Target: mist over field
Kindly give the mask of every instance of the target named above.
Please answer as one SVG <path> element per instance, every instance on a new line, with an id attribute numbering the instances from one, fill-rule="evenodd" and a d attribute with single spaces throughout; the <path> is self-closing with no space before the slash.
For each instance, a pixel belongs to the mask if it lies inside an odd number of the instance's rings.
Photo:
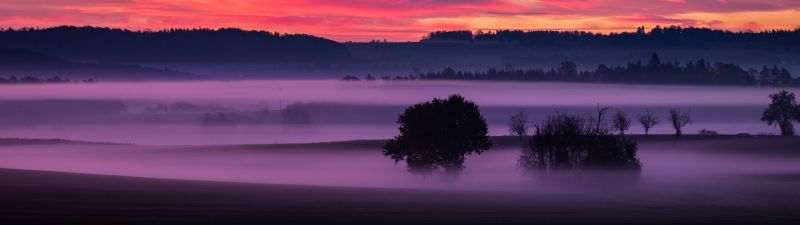
<path id="1" fill-rule="evenodd" d="M 99 83 L 89 84 L 17 85 L 2 87 L 0 94 L 0 136 L 27 138 L 61 138 L 78 140 L 156 145 L 291 143 L 301 143 L 363 139 L 387 139 L 396 133 L 395 119 L 405 106 L 454 93 L 459 93 L 475 101 L 488 121 L 491 135 L 506 135 L 508 117 L 519 111 L 526 111 L 535 122 L 557 112 L 593 113 L 597 104 L 618 108 L 635 115 L 647 109 L 663 119 L 670 108 L 676 108 L 690 112 L 695 121 L 686 128 L 689 134 L 704 128 L 727 134 L 748 133 L 753 134 L 774 133 L 775 129 L 759 121 L 761 112 L 768 102 L 768 95 L 780 89 L 768 87 L 679 86 L 504 82 L 396 81 L 353 82 L 331 81 L 232 81 L 228 82 L 200 81 L 194 82 Z M 306 120 L 293 122 L 283 121 L 282 110 L 289 106 L 297 106 L 310 114 Z M 652 133 L 667 134 L 673 132 L 667 124 L 653 128 Z M 632 133 L 643 133 L 639 126 L 632 126 Z M 214 121 L 218 114 L 225 117 Z"/>
<path id="2" fill-rule="evenodd" d="M 795 127 L 800 121 L 800 76 L 800 30 L 788 18 L 799 18 L 800 5 L 783 1 L 453 1 L 151 1 L 45 1 L 0 4 L 0 12 L 26 12 L 0 15 L 0 120 L 0 224 L 398 224 L 798 224 L 800 204 L 800 142 Z M 266 25 L 280 30 L 257 30 Z M 385 37 L 402 37 L 401 43 Z"/>

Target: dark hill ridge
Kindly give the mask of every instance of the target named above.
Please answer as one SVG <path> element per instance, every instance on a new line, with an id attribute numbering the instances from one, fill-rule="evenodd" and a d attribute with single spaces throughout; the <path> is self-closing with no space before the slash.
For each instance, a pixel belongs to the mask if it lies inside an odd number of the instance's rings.
<path id="1" fill-rule="evenodd" d="M 26 49 L 14 48 L 0 48 L 0 65 L 9 64 L 16 64 L 21 63 L 25 64 L 30 63 L 67 63 L 65 60 L 60 58 L 46 55 L 36 52 L 31 51 Z"/>
<path id="2" fill-rule="evenodd" d="M 75 80 L 93 79 L 103 81 L 109 80 L 126 81 L 159 80 L 187 80 L 202 79 L 201 76 L 189 73 L 171 70 L 151 68 L 137 65 L 115 64 L 79 63 L 71 62 L 61 58 L 47 55 L 25 49 L 13 48 L 0 48 L 0 77 L 8 77 L 12 76 L 21 77 L 29 76 L 42 78 L 57 77 L 65 78 Z"/>
<path id="3" fill-rule="evenodd" d="M 100 62 L 257 62 L 261 63 L 280 62 L 306 62 L 347 60 L 352 57 L 346 47 L 334 41 L 305 34 L 282 34 L 263 31 L 248 31 L 234 28 L 216 29 L 173 29 L 158 31 L 136 31 L 98 27 L 59 26 L 50 28 L 38 29 L 27 28 L 21 29 L 7 29 L 0 31 L 0 47 L 11 48 L 22 48 L 66 58 Z"/>

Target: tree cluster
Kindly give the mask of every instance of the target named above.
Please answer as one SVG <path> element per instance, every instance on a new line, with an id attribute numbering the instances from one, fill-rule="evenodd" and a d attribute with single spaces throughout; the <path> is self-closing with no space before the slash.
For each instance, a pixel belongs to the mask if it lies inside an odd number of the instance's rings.
<path id="1" fill-rule="evenodd" d="M 530 171 L 545 172 L 560 170 L 605 169 L 640 170 L 641 164 L 636 156 L 637 146 L 636 142 L 619 136 L 615 136 L 605 132 L 596 133 L 597 129 L 591 121 L 578 115 L 566 113 L 561 113 L 549 116 L 545 121 L 534 125 L 534 133 L 520 157 L 518 162 L 521 167 Z"/>
<path id="2" fill-rule="evenodd" d="M 42 78 L 30 76 L 26 76 L 19 78 L 15 76 L 11 76 L 7 78 L 0 77 L 0 84 L 31 84 L 54 83 L 73 83 L 74 81 L 56 76 L 49 78 Z M 90 83 L 95 82 L 95 79 L 88 79 L 79 82 Z"/>
<path id="3" fill-rule="evenodd" d="M 761 70 L 750 69 L 746 70 L 735 64 L 717 62 L 713 64 L 701 59 L 683 64 L 675 62 L 662 62 L 657 54 L 653 54 L 646 64 L 640 61 L 628 63 L 627 65 L 610 67 L 603 64 L 599 65 L 595 70 L 579 71 L 576 64 L 568 61 L 562 62 L 559 67 L 546 70 L 542 69 L 491 69 L 482 72 L 458 71 L 451 68 L 446 68 L 440 71 L 409 75 L 406 79 L 435 80 L 482 80 L 505 81 L 542 81 L 575 82 L 619 83 L 642 84 L 672 84 L 695 85 L 728 85 L 751 86 L 800 86 L 800 78 L 795 78 L 784 68 L 763 66 Z"/>
<path id="4" fill-rule="evenodd" d="M 586 133 L 596 136 L 606 134 L 610 134 L 616 132 L 622 138 L 631 125 L 631 120 L 627 113 L 621 110 L 617 109 L 611 120 L 611 124 L 607 124 L 606 119 L 610 107 L 603 107 L 598 104 L 595 112 L 584 119 L 583 123 L 586 129 Z M 528 134 L 530 127 L 528 117 L 525 112 L 521 111 L 512 115 L 508 123 L 508 130 L 511 135 L 522 137 Z M 691 123 L 691 117 L 689 113 L 681 112 L 676 109 L 670 109 L 668 118 L 672 124 L 676 137 L 680 137 L 682 133 L 682 128 Z M 660 123 L 659 118 L 646 109 L 644 113 L 638 114 L 636 118 L 644 130 L 646 135 L 649 135 L 649 130 Z"/>

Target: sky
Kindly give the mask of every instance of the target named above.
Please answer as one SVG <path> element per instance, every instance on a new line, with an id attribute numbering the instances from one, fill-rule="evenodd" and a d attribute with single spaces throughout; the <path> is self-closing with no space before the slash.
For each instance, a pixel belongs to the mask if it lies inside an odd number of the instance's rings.
<path id="1" fill-rule="evenodd" d="M 277 31 L 283 33 L 305 33 L 324 37 L 339 41 L 367 41 L 371 40 L 416 41 L 430 31 L 463 29 L 488 31 L 497 29 L 552 30 L 583 30 L 603 33 L 635 30 L 637 26 L 651 27 L 674 25 L 702 27 L 740 31 L 749 30 L 758 31 L 768 29 L 793 29 L 800 26 L 800 0 L 383 0 L 210 0 L 0 0 L 0 27 L 48 27 L 62 25 L 82 25 L 103 26 L 138 30 L 172 28 L 211 28 L 234 27 L 246 29 Z"/>

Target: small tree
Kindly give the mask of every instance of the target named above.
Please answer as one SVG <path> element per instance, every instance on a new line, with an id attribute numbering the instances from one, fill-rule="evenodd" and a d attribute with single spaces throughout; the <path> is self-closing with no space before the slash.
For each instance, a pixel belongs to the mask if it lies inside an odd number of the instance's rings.
<path id="1" fill-rule="evenodd" d="M 608 107 L 602 107 L 598 104 L 597 103 L 596 110 L 596 116 L 594 116 L 590 117 L 590 125 L 592 128 L 592 133 L 595 137 L 602 134 L 606 134 L 608 131 L 608 127 L 605 121 L 605 116 L 607 112 L 610 108 Z"/>
<path id="2" fill-rule="evenodd" d="M 675 134 L 678 139 L 682 134 L 682 128 L 688 124 L 692 122 L 691 119 L 690 115 L 687 113 L 682 113 L 675 109 L 670 109 L 669 114 L 669 120 L 671 121 L 672 125 L 675 130 Z"/>
<path id="3" fill-rule="evenodd" d="M 512 116 L 508 124 L 510 134 L 518 136 L 521 139 L 527 134 L 528 130 L 528 116 L 524 111 L 520 111 Z"/>
<path id="4" fill-rule="evenodd" d="M 649 135 L 649 130 L 653 127 L 659 123 L 658 118 L 654 115 L 649 112 L 649 109 L 646 109 L 644 114 L 640 114 L 638 115 L 638 119 L 645 131 L 645 136 Z"/>
<path id="5" fill-rule="evenodd" d="M 613 121 L 613 125 L 614 129 L 618 131 L 620 135 L 620 137 L 624 137 L 624 132 L 629 129 L 631 123 L 625 112 L 620 110 L 617 110 L 615 115 L 614 116 Z"/>
<path id="6" fill-rule="evenodd" d="M 794 135 L 793 121 L 800 121 L 800 105 L 797 104 L 794 93 L 790 93 L 785 90 L 771 95 L 772 102 L 763 113 L 761 120 L 772 126 L 776 125 L 780 128 L 782 136 L 789 136 Z"/>

